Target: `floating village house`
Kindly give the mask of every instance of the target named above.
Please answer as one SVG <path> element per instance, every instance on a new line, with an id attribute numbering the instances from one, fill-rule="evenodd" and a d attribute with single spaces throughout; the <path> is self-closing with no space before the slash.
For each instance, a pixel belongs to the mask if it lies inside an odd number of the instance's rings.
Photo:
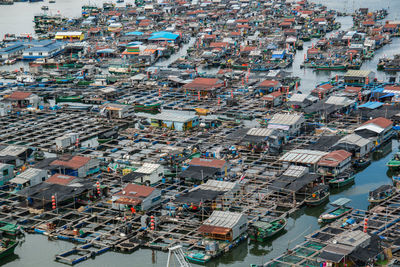
<path id="1" fill-rule="evenodd" d="M 175 113 L 169 112 L 162 112 L 155 115 L 148 114 L 144 115 L 152 126 L 163 128 L 168 128 L 173 130 L 182 131 L 190 130 L 194 127 L 198 126 L 199 122 L 199 117 L 196 115 L 190 115 L 183 113 L 173 112 Z"/>
<path id="2" fill-rule="evenodd" d="M 89 157 L 79 156 L 73 156 L 65 155 L 60 158 L 51 162 L 49 165 L 49 167 L 52 171 L 53 174 L 58 172 L 63 174 L 68 175 L 74 176 L 82 178 L 100 171 L 99 163 L 99 159 L 93 159 Z"/>
<path id="3" fill-rule="evenodd" d="M 196 93 L 200 95 L 200 97 L 204 97 L 209 96 L 211 97 L 216 96 L 218 91 L 224 87 L 224 82 L 216 78 L 195 78 L 193 81 L 183 86 L 183 89 L 192 93 Z"/>
<path id="4" fill-rule="evenodd" d="M 344 83 L 347 85 L 354 85 L 354 86 L 367 84 L 373 81 L 375 77 L 375 73 L 369 70 L 348 70 L 346 74 L 344 76 Z"/>
<path id="5" fill-rule="evenodd" d="M 257 87 L 257 91 L 262 94 L 264 94 L 274 92 L 279 90 L 282 86 L 282 85 L 279 81 L 275 80 L 263 80 Z"/>
<path id="6" fill-rule="evenodd" d="M 48 178 L 48 175 L 47 170 L 40 169 L 34 168 L 28 168 L 27 170 L 18 175 L 14 178 L 10 180 L 10 183 L 15 186 L 19 190 L 26 187 L 33 186 L 39 184 L 44 181 Z"/>
<path id="7" fill-rule="evenodd" d="M 271 153 L 278 153 L 281 149 L 281 148 L 284 143 L 284 133 L 278 129 L 258 128 L 250 128 L 246 133 L 241 140 L 239 144 L 245 145 L 251 149 L 253 149 L 256 151 L 268 151 Z"/>
<path id="8" fill-rule="evenodd" d="M 50 58 L 60 53 L 64 50 L 64 43 L 62 42 L 58 42 L 47 40 L 45 41 L 41 41 L 33 43 L 31 46 L 23 51 L 23 59 L 26 60 L 32 60 L 40 58 Z"/>
<path id="9" fill-rule="evenodd" d="M 243 214 L 234 212 L 224 211 L 214 211 L 209 218 L 203 222 L 202 226 L 200 226 L 199 230 L 203 235 L 204 237 L 208 237 L 214 239 L 231 242 L 235 240 L 241 236 L 247 229 L 247 216 Z"/>
<path id="10" fill-rule="evenodd" d="M 128 184 L 121 191 L 117 193 L 112 196 L 112 208 L 119 210 L 125 210 L 132 207 L 138 211 L 144 211 L 150 209 L 155 206 L 161 203 L 161 191 L 155 188 L 147 186 L 134 184 Z"/>
<path id="11" fill-rule="evenodd" d="M 363 157 L 367 154 L 373 149 L 374 145 L 373 141 L 369 139 L 363 137 L 355 133 L 344 136 L 335 144 L 333 145 L 332 149 L 339 150 L 345 150 L 351 152 L 355 158 L 359 158 Z"/>
<path id="12" fill-rule="evenodd" d="M 271 119 L 268 123 L 267 129 L 279 129 L 285 134 L 286 138 L 292 137 L 297 135 L 301 133 L 303 124 L 304 124 L 305 120 L 303 116 L 299 114 L 290 114 L 276 113 Z"/>
<path id="13" fill-rule="evenodd" d="M 0 144 L 0 162 L 7 164 L 10 164 L 16 167 L 19 167 L 23 165 L 31 154 L 33 150 L 26 147 L 13 145 L 5 146 L 1 146 Z"/>
<path id="14" fill-rule="evenodd" d="M 283 102 L 283 98 L 284 100 L 282 93 L 278 91 L 276 91 L 262 97 L 263 102 L 264 100 L 264 105 L 268 107 L 275 107 L 280 106 Z"/>
<path id="15" fill-rule="evenodd" d="M 189 166 L 197 166 L 204 167 L 215 168 L 217 171 L 217 175 L 225 175 L 229 167 L 228 163 L 224 160 L 212 158 L 194 158 L 189 162 Z"/>
<path id="16" fill-rule="evenodd" d="M 390 120 L 382 117 L 378 117 L 378 118 L 373 119 L 366 122 L 361 126 L 357 128 L 354 132 L 358 135 L 365 138 L 372 140 L 376 146 L 379 144 L 383 143 L 392 138 L 394 132 L 392 127 L 394 123 Z"/>
<path id="17" fill-rule="evenodd" d="M 29 92 L 15 91 L 5 99 L 5 102 L 11 103 L 12 106 L 20 108 L 25 108 L 29 106 L 36 107 L 38 106 L 40 100 L 39 96 L 33 93 Z"/>
<path id="18" fill-rule="evenodd" d="M 284 155 L 279 158 L 279 161 L 283 163 L 284 168 L 287 168 L 291 164 L 299 166 L 303 166 L 307 167 L 312 171 L 316 171 L 317 169 L 317 164 L 322 158 L 328 154 L 327 152 L 313 150 L 303 149 L 296 149 L 285 153 Z"/>
<path id="19" fill-rule="evenodd" d="M 106 103 L 100 107 L 100 112 L 106 116 L 107 118 L 114 119 L 120 119 L 125 118 L 130 115 L 130 111 L 132 111 L 130 107 L 132 107 L 130 105 L 126 105 L 113 103 Z"/>
<path id="20" fill-rule="evenodd" d="M 344 150 L 335 150 L 322 157 L 320 161 L 318 163 L 318 172 L 323 175 L 326 176 L 334 177 L 342 173 L 351 167 L 351 163 L 352 153 L 348 152 Z"/>
<path id="21" fill-rule="evenodd" d="M 122 181 L 124 182 L 128 182 L 133 183 L 150 185 L 159 182 L 164 176 L 164 169 L 162 165 L 153 163 L 145 163 L 135 171 L 129 173 L 122 177 Z"/>
<path id="22" fill-rule="evenodd" d="M 14 177 L 14 166 L 10 164 L 8 164 L 0 163 L 0 186 L 2 186 L 7 182 Z"/>
<path id="23" fill-rule="evenodd" d="M 85 37 L 83 32 L 79 31 L 75 32 L 57 32 L 55 35 L 55 39 L 58 40 L 75 41 L 82 41 L 84 38 Z"/>
<path id="24" fill-rule="evenodd" d="M 227 169 L 227 164 L 225 160 L 216 159 L 200 158 L 194 158 L 189 162 L 189 166 L 182 172 L 178 176 L 186 181 L 190 181 L 194 183 L 198 183 L 207 181 L 209 179 L 215 179 L 221 177 L 224 173 L 226 167 Z"/>
<path id="25" fill-rule="evenodd" d="M 22 55 L 23 51 L 26 47 L 22 44 L 14 44 L 0 49 L 0 61 L 3 61 L 9 59 L 15 58 L 21 55 Z"/>

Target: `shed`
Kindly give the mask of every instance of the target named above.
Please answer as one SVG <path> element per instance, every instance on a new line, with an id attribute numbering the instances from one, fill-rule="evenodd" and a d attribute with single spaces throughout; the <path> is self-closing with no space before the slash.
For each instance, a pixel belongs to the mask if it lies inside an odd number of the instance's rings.
<path id="1" fill-rule="evenodd" d="M 202 226 L 200 226 L 199 231 L 206 237 L 214 239 L 230 241 L 234 241 L 247 230 L 247 217 L 245 214 L 233 212 L 225 211 L 214 211 L 208 219 L 204 221 Z"/>

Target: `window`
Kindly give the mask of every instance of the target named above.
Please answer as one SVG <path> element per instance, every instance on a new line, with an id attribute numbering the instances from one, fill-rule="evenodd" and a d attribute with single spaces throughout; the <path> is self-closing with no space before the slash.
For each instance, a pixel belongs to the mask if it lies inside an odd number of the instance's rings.
<path id="1" fill-rule="evenodd" d="M 42 52 L 39 52 L 39 55 L 43 55 Z"/>
<path id="2" fill-rule="evenodd" d="M 45 181 L 47 179 L 44 177 L 42 177 L 42 181 Z"/>
<path id="3" fill-rule="evenodd" d="M 31 52 L 29 52 L 29 55 L 33 55 L 33 53 Z"/>
<path id="4" fill-rule="evenodd" d="M 3 177 L 10 175 L 9 174 L 9 170 L 7 169 L 5 170 L 3 170 Z"/>

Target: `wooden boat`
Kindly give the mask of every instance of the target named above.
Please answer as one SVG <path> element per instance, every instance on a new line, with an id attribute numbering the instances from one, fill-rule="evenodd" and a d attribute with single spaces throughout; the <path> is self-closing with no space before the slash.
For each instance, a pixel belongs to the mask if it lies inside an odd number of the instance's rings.
<path id="1" fill-rule="evenodd" d="M 357 159 L 354 163 L 354 167 L 357 169 L 363 169 L 365 168 L 371 164 L 371 159 L 367 158 L 359 158 L 361 159 Z"/>
<path id="2" fill-rule="evenodd" d="M 209 109 L 201 108 L 195 108 L 196 113 L 199 115 L 204 115 L 204 116 L 208 114 L 209 112 L 210 114 L 210 110 Z"/>
<path id="3" fill-rule="evenodd" d="M 329 200 L 330 193 L 329 190 L 329 186 L 325 185 L 318 185 L 313 188 L 313 190 L 312 194 L 305 199 L 305 204 L 308 206 L 318 206 L 323 203 Z"/>
<path id="4" fill-rule="evenodd" d="M 272 222 L 262 221 L 258 221 L 253 224 L 250 230 L 249 236 L 251 240 L 262 242 L 275 235 L 282 232 L 287 224 L 287 220 L 283 218 L 277 218 L 277 219 L 270 221 Z"/>
<path id="5" fill-rule="evenodd" d="M 337 177 L 333 179 L 329 180 L 329 182 L 328 183 L 330 187 L 335 188 L 340 188 L 350 184 L 354 183 L 355 177 L 355 175 L 350 174 L 350 175 L 339 177 Z"/>
<path id="6" fill-rule="evenodd" d="M 318 221 L 318 222 L 323 223 L 329 223 L 334 221 L 344 216 L 349 213 L 354 209 L 350 207 L 345 206 L 350 202 L 350 199 L 342 198 L 341 198 L 330 204 L 335 207 L 327 212 L 320 215 Z"/>
<path id="7" fill-rule="evenodd" d="M 2 239 L 0 242 L 0 259 L 4 258 L 13 254 L 14 254 L 14 251 L 19 242 L 15 240 L 9 239 Z"/>
<path id="8" fill-rule="evenodd" d="M 316 65 L 315 68 L 317 70 L 335 70 L 333 71 L 345 70 L 347 69 L 347 65 L 343 64 L 328 64 L 324 65 Z"/>
<path id="9" fill-rule="evenodd" d="M 19 235 L 23 233 L 21 231 L 20 229 L 17 225 L 10 223 L 2 221 L 0 221 L 0 232 L 1 232 L 6 235 L 14 237 Z"/>
<path id="10" fill-rule="evenodd" d="M 396 170 L 400 168 L 400 152 L 398 152 L 394 154 L 392 158 L 387 164 L 387 166 L 390 168 L 388 169 Z"/>
<path id="11" fill-rule="evenodd" d="M 134 106 L 135 113 L 136 112 L 154 113 L 160 113 L 161 103 L 152 104 L 148 105 L 135 103 Z"/>
<path id="12" fill-rule="evenodd" d="M 369 194 L 368 201 L 372 204 L 377 204 L 381 203 L 386 200 L 392 197 L 396 192 L 395 187 L 394 187 L 391 185 L 383 185 L 374 190 L 369 192 Z"/>
<path id="13" fill-rule="evenodd" d="M 211 256 L 203 253 L 202 252 L 198 252 L 196 253 L 189 253 L 186 255 L 186 259 L 190 262 L 198 264 L 205 264 L 211 260 Z"/>

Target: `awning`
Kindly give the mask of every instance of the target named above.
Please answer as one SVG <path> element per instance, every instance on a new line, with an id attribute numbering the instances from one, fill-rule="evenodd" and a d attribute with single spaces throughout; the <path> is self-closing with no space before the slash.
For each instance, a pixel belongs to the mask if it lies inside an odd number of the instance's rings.
<path id="1" fill-rule="evenodd" d="M 379 102 L 367 102 L 359 106 L 359 108 L 362 108 L 375 109 L 383 105 L 383 103 Z M 382 98 L 381 96 L 380 98 Z"/>
<path id="2" fill-rule="evenodd" d="M 209 225 L 203 225 L 199 227 L 199 232 L 204 233 L 212 234 L 217 235 L 227 235 L 230 231 L 232 229 L 228 228 L 215 226 Z"/>

